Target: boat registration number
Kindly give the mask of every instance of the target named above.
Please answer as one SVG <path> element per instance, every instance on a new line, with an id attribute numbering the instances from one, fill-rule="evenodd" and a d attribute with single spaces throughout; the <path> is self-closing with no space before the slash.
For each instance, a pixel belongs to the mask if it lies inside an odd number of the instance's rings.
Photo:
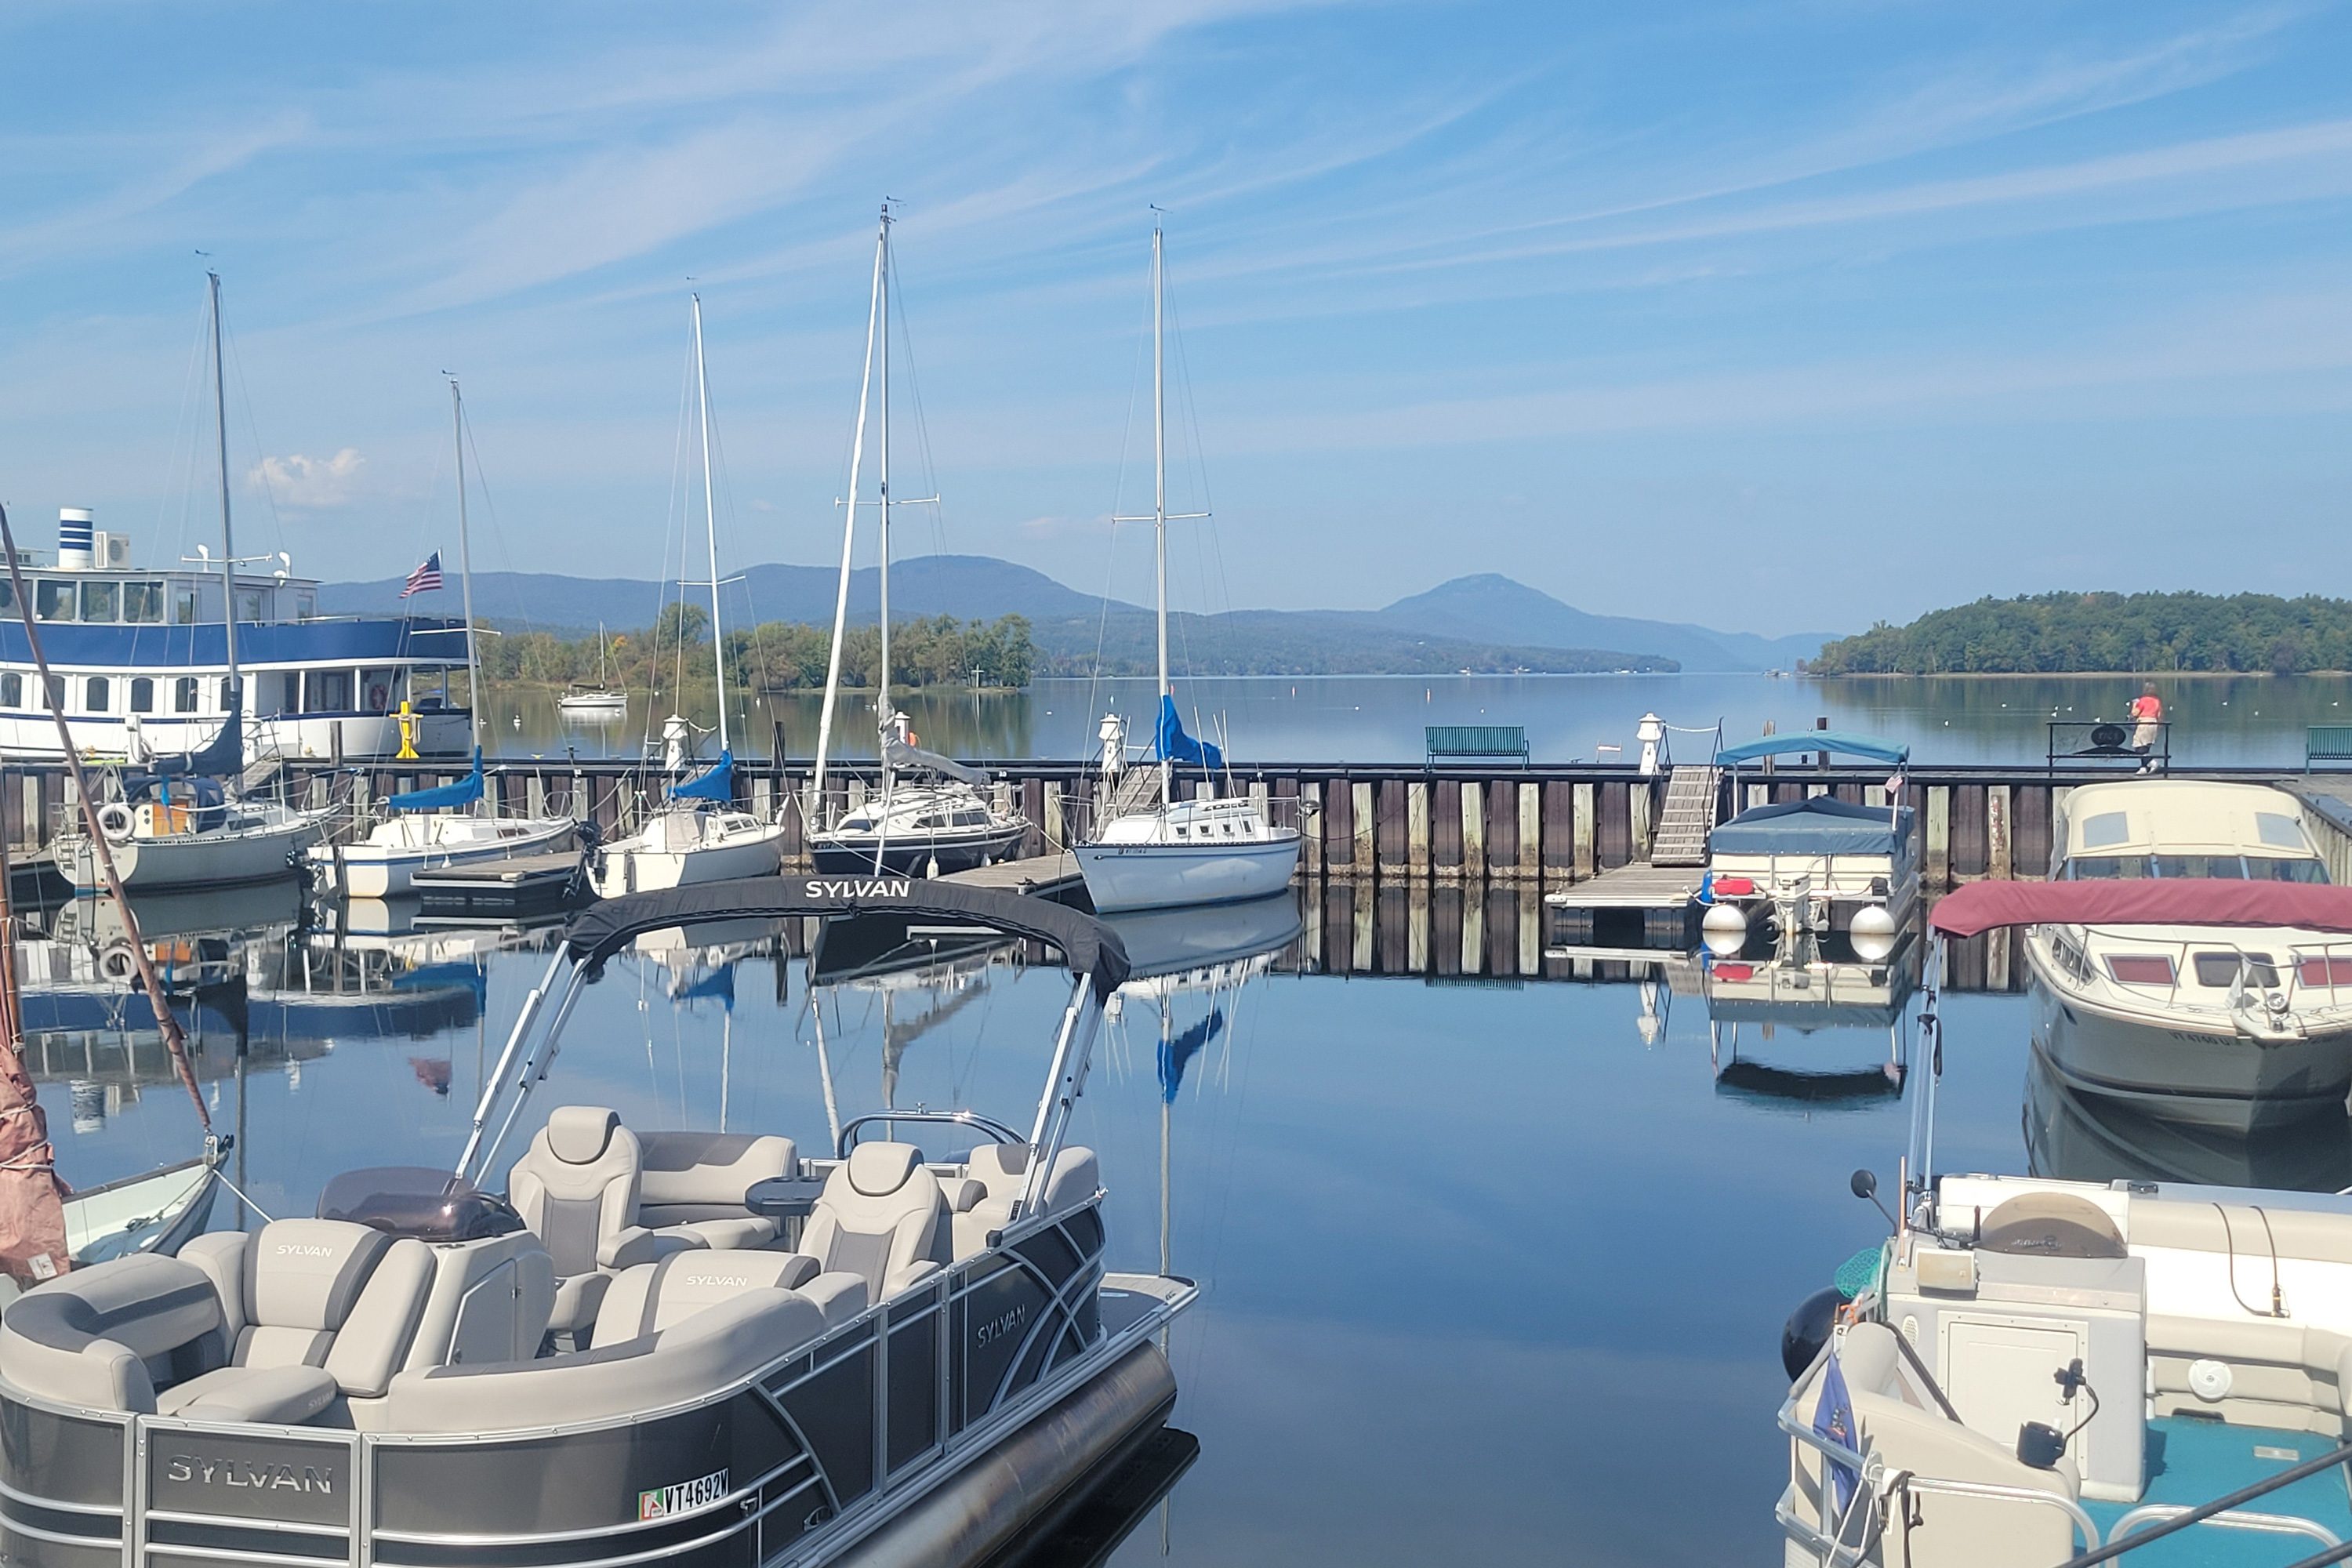
<path id="1" fill-rule="evenodd" d="M 729 1470 L 722 1469 L 695 1480 L 642 1490 L 638 1493 L 638 1518 L 641 1521 L 670 1518 L 709 1506 L 723 1498 L 729 1491 Z"/>

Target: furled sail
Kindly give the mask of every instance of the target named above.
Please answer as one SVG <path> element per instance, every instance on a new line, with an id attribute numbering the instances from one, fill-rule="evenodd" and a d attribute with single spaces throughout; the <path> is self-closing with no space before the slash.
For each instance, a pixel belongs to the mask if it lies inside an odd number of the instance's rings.
<path id="1" fill-rule="evenodd" d="M 901 770 L 925 770 L 979 787 L 989 784 L 992 777 L 986 770 L 967 765 L 915 746 L 903 740 L 892 736 L 883 742 L 886 757 L 894 768 Z"/>

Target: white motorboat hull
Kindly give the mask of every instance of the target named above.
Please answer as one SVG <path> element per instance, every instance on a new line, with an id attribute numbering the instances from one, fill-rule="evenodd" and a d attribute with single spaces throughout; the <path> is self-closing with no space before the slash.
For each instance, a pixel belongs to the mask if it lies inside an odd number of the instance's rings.
<path id="1" fill-rule="evenodd" d="M 577 839 L 578 825 L 569 817 L 509 819 L 404 815 L 376 827 L 367 840 L 345 846 L 315 845 L 308 857 L 337 889 L 350 899 L 382 900 L 410 894 L 416 873 L 566 848 Z"/>
<path id="2" fill-rule="evenodd" d="M 304 850 L 321 837 L 323 816 L 304 814 L 270 826 L 215 833 L 198 833 L 131 839 L 110 845 L 117 875 L 126 891 L 257 882 L 290 876 L 299 868 Z M 105 887 L 104 878 L 86 836 L 61 836 L 56 846 L 58 868 L 79 892 L 94 892 Z"/>
<path id="3" fill-rule="evenodd" d="M 774 875 L 781 871 L 783 826 L 752 822 L 751 826 L 671 848 L 657 824 L 600 849 L 592 866 L 591 882 L 600 899 L 703 883 Z"/>
<path id="4" fill-rule="evenodd" d="M 2343 1115 L 2352 1086 L 2352 1027 L 2326 1030 L 2291 1039 L 2262 1041 L 2241 1034 L 2174 1027 L 2116 1015 L 2078 996 L 2063 995 L 2045 980 L 2037 963 L 2032 1000 L 2033 1047 L 2061 1081 L 2077 1092 L 2118 1100 L 2158 1119 L 2242 1134 L 2324 1114 Z"/>
<path id="5" fill-rule="evenodd" d="M 1090 899 L 1098 912 L 1114 913 L 1265 899 L 1286 888 L 1297 869 L 1301 840 L 1291 831 L 1256 841 L 1195 843 L 1097 843 L 1076 847 L 1076 853 Z"/>
<path id="6" fill-rule="evenodd" d="M 626 717 L 627 700 L 625 694 L 615 694 L 562 698 L 558 702 L 559 710 L 565 718 L 594 721 L 615 720 Z"/>

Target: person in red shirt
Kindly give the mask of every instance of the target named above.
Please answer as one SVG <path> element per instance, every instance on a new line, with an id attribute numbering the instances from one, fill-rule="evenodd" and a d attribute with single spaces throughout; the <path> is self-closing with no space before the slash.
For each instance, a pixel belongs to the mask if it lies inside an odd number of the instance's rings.
<path id="1" fill-rule="evenodd" d="M 2131 703 L 2128 714 L 2137 722 L 2131 743 L 2134 750 L 2146 758 L 2138 771 L 2144 773 L 2153 773 L 2155 764 L 2150 753 L 2160 734 L 2163 717 L 2163 705 L 2153 682 L 2144 684 L 2142 694 Z"/>

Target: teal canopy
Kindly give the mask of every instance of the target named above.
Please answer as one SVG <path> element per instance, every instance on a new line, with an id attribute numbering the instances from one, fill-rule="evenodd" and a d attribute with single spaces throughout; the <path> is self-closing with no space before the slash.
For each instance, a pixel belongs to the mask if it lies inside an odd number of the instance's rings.
<path id="1" fill-rule="evenodd" d="M 1899 766 L 1907 761 L 1908 746 L 1881 738 L 1837 731 L 1814 730 L 1767 736 L 1720 751 L 1714 759 L 1718 766 L 1733 766 L 1762 758 L 1825 752 Z"/>
<path id="2" fill-rule="evenodd" d="M 473 753 L 471 771 L 467 776 L 454 783 L 437 787 L 392 795 L 384 803 L 388 809 L 399 811 L 434 811 L 450 809 L 473 804 L 482 798 L 485 784 L 479 747 Z"/>

